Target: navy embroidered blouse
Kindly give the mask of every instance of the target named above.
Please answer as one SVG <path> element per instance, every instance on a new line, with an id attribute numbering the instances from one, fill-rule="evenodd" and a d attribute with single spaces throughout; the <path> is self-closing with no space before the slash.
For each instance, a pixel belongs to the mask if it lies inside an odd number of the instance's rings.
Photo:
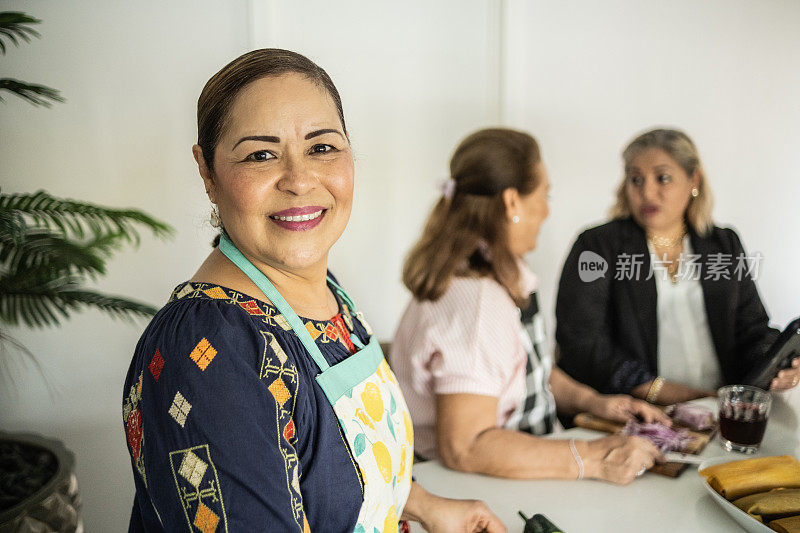
<path id="1" fill-rule="evenodd" d="M 331 406 L 313 378 L 320 372 L 289 325 L 274 307 L 228 288 L 204 283 L 184 283 L 176 288 L 169 301 L 152 320 L 139 341 L 124 385 L 123 418 L 137 489 L 130 523 L 130 531 L 308 531 L 353 531 L 363 498 L 362 481 Z M 350 356 L 352 348 L 347 330 L 352 330 L 366 344 L 371 333 L 366 322 L 340 301 L 340 314 L 329 321 L 302 320 L 331 366 Z"/>

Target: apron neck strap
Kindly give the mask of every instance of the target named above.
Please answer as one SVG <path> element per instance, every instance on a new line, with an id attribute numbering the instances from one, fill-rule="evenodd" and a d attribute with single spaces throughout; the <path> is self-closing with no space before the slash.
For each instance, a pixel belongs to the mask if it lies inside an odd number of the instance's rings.
<path id="1" fill-rule="evenodd" d="M 219 245 L 220 251 L 229 259 L 246 275 L 250 278 L 284 317 L 290 325 L 317 365 L 323 372 L 330 367 L 321 352 L 303 323 L 288 303 L 264 274 L 247 259 L 223 231 Z"/>
<path id="2" fill-rule="evenodd" d="M 337 282 L 332 279 L 328 274 L 327 279 L 328 284 L 333 288 L 342 300 L 348 307 L 350 314 L 355 315 L 357 309 L 353 301 L 345 291 L 339 286 Z"/>
<path id="3" fill-rule="evenodd" d="M 329 365 L 300 318 L 267 277 L 244 256 L 231 240 L 227 233 L 223 232 L 220 237 L 219 250 L 238 267 L 244 274 L 248 276 L 285 318 L 322 372 L 328 369 Z M 348 306 L 351 313 L 355 313 L 355 307 L 352 301 L 342 288 L 328 276 L 327 281 Z M 363 348 L 363 344 L 357 336 L 351 334 L 351 339 L 356 346 Z"/>

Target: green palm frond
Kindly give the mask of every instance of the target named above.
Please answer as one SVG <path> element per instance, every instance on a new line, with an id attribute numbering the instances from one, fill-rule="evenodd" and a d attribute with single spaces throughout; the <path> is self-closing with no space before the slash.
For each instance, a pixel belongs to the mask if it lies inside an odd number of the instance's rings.
<path id="1" fill-rule="evenodd" d="M 149 229 L 157 238 L 165 238 L 175 232 L 170 226 L 138 210 L 112 209 L 89 203 L 54 197 L 41 190 L 34 193 L 0 194 L 0 325 L 25 325 L 29 327 L 56 326 L 76 312 L 88 308 L 94 308 L 115 318 L 133 319 L 151 317 L 157 309 L 147 304 L 86 289 L 85 283 L 106 273 L 106 260 L 124 244 L 139 245 L 141 226 Z M 33 26 L 42 21 L 21 12 L 0 12 L 0 54 L 5 54 L 10 43 L 16 46 L 40 36 Z M 57 89 L 9 78 L 0 78 L 0 94 L 7 91 L 34 105 L 50 107 L 52 103 L 65 101 Z M 0 366 L 9 360 L 5 357 L 7 346 L 17 347 L 38 366 L 31 352 L 0 330 Z"/>
<path id="2" fill-rule="evenodd" d="M 12 276 L 0 276 L 0 321 L 10 325 L 23 324 L 30 327 L 58 326 L 62 319 L 69 318 L 72 313 L 87 308 L 95 308 L 115 318 L 133 319 L 137 317 L 148 318 L 155 314 L 156 308 L 147 304 L 115 296 L 111 296 L 81 288 L 79 284 L 80 278 L 73 276 L 63 275 L 48 280 L 46 268 L 27 274 L 19 272 Z"/>
<path id="3" fill-rule="evenodd" d="M 171 235 L 173 231 L 169 226 L 140 211 L 112 209 L 73 200 L 56 198 L 41 190 L 32 194 L 0 194 L 0 213 L 10 213 L 30 217 L 37 227 L 58 231 L 65 237 L 86 238 L 88 234 L 97 240 L 113 234 L 120 238 L 137 245 L 140 239 L 135 223 L 148 227 L 154 235 L 161 238 Z"/>
<path id="4" fill-rule="evenodd" d="M 139 245 L 139 226 L 145 226 L 161 239 L 173 233 L 172 227 L 140 211 L 105 208 L 92 204 L 53 197 L 43 190 L 32 194 L 0 194 L 0 323 L 12 325 L 22 324 L 32 327 L 54 326 L 83 308 L 92 307 L 118 318 L 150 317 L 157 310 L 152 306 L 124 298 L 84 289 L 87 281 L 96 279 L 106 273 L 106 261 L 124 244 Z"/>
<path id="5" fill-rule="evenodd" d="M 10 235 L 0 234 L 0 262 L 10 272 L 40 268 L 46 266 L 52 271 L 71 274 L 84 273 L 94 278 L 105 273 L 104 256 L 108 258 L 112 249 L 118 246 L 112 237 L 92 241 L 86 244 L 64 239 L 60 234 L 44 229 L 31 229 L 25 233 L 24 239 L 15 239 Z"/>
<path id="6" fill-rule="evenodd" d="M 0 210 L 0 235 L 6 236 L 15 240 L 21 238 L 24 225 L 24 220 L 19 212 Z"/>
<path id="7" fill-rule="evenodd" d="M 29 25 L 42 23 L 40 20 L 21 12 L 0 12 L 0 53 L 6 54 L 6 44 L 3 40 L 7 40 L 19 47 L 19 39 L 29 42 L 32 37 L 40 38 L 40 34 Z"/>
<path id="8" fill-rule="evenodd" d="M 38 105 L 46 107 L 50 107 L 53 102 L 63 102 L 66 100 L 61 96 L 59 91 L 43 85 L 33 84 L 10 78 L 2 78 L 0 81 L 0 90 L 5 90 L 10 92 L 34 105 Z M 4 101 L 1 95 L 0 101 Z"/>

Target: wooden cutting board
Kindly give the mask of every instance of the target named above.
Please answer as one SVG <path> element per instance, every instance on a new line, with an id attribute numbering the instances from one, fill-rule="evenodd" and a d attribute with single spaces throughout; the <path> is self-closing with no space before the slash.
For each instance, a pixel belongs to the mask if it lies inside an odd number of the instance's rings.
<path id="1" fill-rule="evenodd" d="M 618 434 L 626 424 L 597 417 L 587 413 L 582 413 L 575 416 L 574 420 L 574 424 L 579 427 L 614 434 Z M 699 454 L 708 443 L 716 431 L 717 428 L 716 423 L 709 429 L 701 431 L 693 430 L 686 428 L 692 439 L 683 449 L 675 451 L 691 454 Z M 677 478 L 689 465 L 685 463 L 666 462 L 668 463 L 657 464 L 648 471 L 671 477 Z M 675 428 L 683 427 L 676 423 Z"/>

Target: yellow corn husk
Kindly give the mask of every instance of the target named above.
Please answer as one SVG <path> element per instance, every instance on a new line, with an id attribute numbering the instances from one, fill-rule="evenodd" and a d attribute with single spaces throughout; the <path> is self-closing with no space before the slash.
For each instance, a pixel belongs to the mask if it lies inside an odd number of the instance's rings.
<path id="1" fill-rule="evenodd" d="M 704 469 L 699 472 L 718 493 L 730 501 L 752 494 L 768 491 L 777 488 L 800 488 L 800 461 L 788 455 L 748 459 L 719 464 Z"/>
<path id="2" fill-rule="evenodd" d="M 800 489 L 775 489 L 768 492 L 752 494 L 735 500 L 732 503 L 739 508 L 758 520 L 765 523 L 777 519 L 795 515 L 800 515 Z"/>
<path id="3" fill-rule="evenodd" d="M 767 524 L 772 529 L 779 533 L 800 533 L 800 516 L 794 516 L 773 521 Z"/>

